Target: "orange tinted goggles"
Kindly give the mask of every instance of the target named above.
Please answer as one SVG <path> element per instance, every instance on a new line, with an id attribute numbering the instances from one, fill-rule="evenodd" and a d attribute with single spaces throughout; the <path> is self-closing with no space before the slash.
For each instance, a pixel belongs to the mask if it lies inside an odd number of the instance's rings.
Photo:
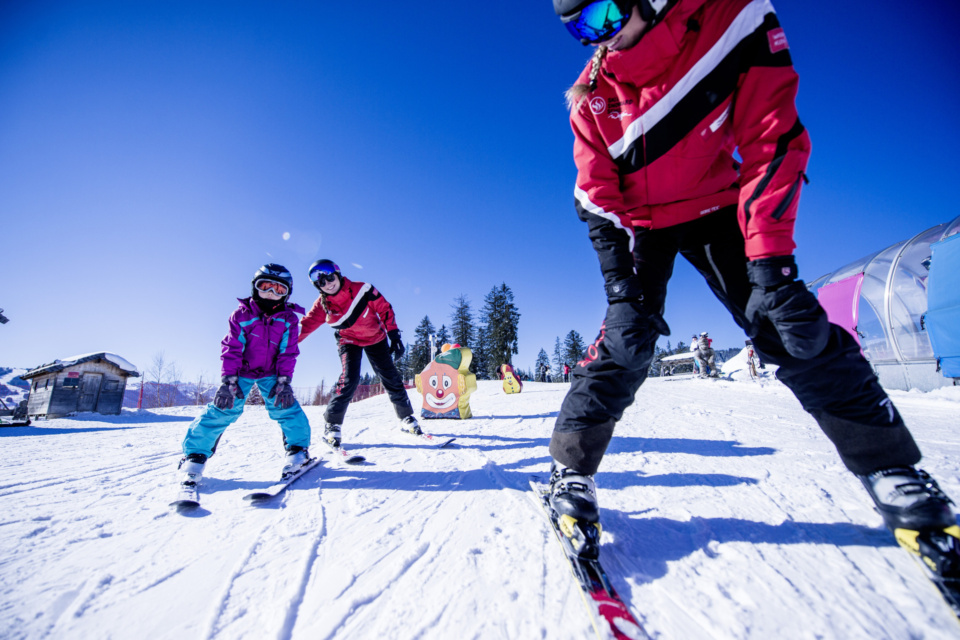
<path id="1" fill-rule="evenodd" d="M 284 284 L 268 280 L 260 280 L 255 283 L 257 289 L 262 292 L 271 292 L 282 297 L 288 293 L 288 287 Z"/>

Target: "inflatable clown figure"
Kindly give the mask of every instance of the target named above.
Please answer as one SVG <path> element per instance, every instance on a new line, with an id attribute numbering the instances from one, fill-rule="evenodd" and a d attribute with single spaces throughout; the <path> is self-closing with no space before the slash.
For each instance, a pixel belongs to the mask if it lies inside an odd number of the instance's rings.
<path id="1" fill-rule="evenodd" d="M 510 364 L 503 364 L 500 368 L 500 376 L 502 379 L 502 383 L 503 389 L 506 394 L 511 394 L 520 393 L 522 390 L 522 381 Z"/>
<path id="2" fill-rule="evenodd" d="M 472 359 L 472 351 L 468 348 L 444 344 L 440 354 L 419 374 L 415 376 L 416 389 L 423 397 L 421 417 L 425 419 L 467 419 L 473 416 L 469 404 L 469 395 L 477 390 L 476 376 L 469 371 L 469 365 Z"/>

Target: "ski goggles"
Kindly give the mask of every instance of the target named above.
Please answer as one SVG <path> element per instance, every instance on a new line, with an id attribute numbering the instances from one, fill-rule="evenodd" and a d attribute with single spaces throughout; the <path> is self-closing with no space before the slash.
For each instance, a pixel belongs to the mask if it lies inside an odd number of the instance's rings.
<path id="1" fill-rule="evenodd" d="M 288 291 L 288 287 L 280 282 L 262 279 L 256 282 L 255 286 L 257 290 L 263 293 L 271 292 L 281 297 L 287 295 Z"/>
<path id="2" fill-rule="evenodd" d="M 630 18 L 631 13 L 623 11 L 614 0 L 596 0 L 576 12 L 562 16 L 561 20 L 572 35 L 585 45 L 596 43 L 611 38 L 619 32 Z"/>
<path id="3" fill-rule="evenodd" d="M 317 286 L 323 286 L 327 284 L 336 280 L 336 273 L 315 272 L 313 280 Z"/>
<path id="4" fill-rule="evenodd" d="M 333 265 L 325 265 L 319 265 L 312 270 L 309 275 L 311 280 L 318 286 L 322 286 L 327 283 L 334 281 L 336 274 L 336 267 Z"/>

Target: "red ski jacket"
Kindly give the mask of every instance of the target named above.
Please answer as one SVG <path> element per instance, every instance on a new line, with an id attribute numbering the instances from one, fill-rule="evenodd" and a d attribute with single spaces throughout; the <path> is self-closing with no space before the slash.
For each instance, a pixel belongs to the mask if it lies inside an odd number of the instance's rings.
<path id="1" fill-rule="evenodd" d="M 690 221 L 736 203 L 749 259 L 791 254 L 794 250 L 793 231 L 800 189 L 810 150 L 809 136 L 797 117 L 795 100 L 799 78 L 793 69 L 787 41 L 769 0 L 681 0 L 631 49 L 605 54 L 595 88 L 570 115 L 575 138 L 574 155 L 578 171 L 575 193 L 579 216 L 587 222 L 596 215 L 626 234 L 632 251 L 634 227 L 662 228 Z M 589 84 L 589 62 L 577 83 Z M 732 156 L 737 147 L 743 164 Z"/>
<path id="2" fill-rule="evenodd" d="M 387 338 L 387 331 L 398 329 L 392 307 L 372 285 L 341 277 L 342 285 L 337 293 L 326 297 L 328 311 L 324 309 L 322 296 L 317 299 L 308 313 L 302 318 L 298 341 L 301 342 L 314 331 L 325 323 L 334 328 L 338 344 L 354 344 L 360 346 L 370 346 Z"/>

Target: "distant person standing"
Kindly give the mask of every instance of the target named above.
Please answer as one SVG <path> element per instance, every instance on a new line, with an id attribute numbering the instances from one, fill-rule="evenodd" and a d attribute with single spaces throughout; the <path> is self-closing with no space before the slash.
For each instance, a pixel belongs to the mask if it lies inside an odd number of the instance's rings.
<path id="1" fill-rule="evenodd" d="M 570 367 L 568 363 L 564 363 L 563 368 L 563 381 L 568 383 L 569 379 Z"/>
<path id="2" fill-rule="evenodd" d="M 668 285 L 678 253 L 691 263 L 751 339 L 763 361 L 780 366 L 777 374 L 833 442 L 845 466 L 860 478 L 891 531 L 898 529 L 929 537 L 928 553 L 960 543 L 950 500 L 929 475 L 915 467 L 922 453 L 849 332 L 830 323 L 815 297 L 799 279 L 795 256 L 794 228 L 811 142 L 794 105 L 798 86 L 787 39 L 771 3 L 742 0 L 553 0 L 554 10 L 577 41 L 597 48 L 568 93 L 576 168 L 575 205 L 598 255 L 608 305 L 604 324 L 587 357 L 576 365 L 551 438 L 551 507 L 567 522 L 566 533 L 577 547 L 599 553 L 599 513 L 594 478 L 617 424 L 646 378 L 659 336 L 670 334 L 663 317 Z"/>
<path id="3" fill-rule="evenodd" d="M 748 369 L 752 379 L 757 379 L 759 377 L 756 364 L 756 355 L 752 341 L 746 339 L 746 353 L 748 364 Z"/>
<path id="4" fill-rule="evenodd" d="M 690 347 L 689 349 L 693 357 L 694 374 L 699 375 L 700 371 L 699 358 L 699 354 L 698 352 L 699 346 L 697 333 L 692 335 Z"/>

